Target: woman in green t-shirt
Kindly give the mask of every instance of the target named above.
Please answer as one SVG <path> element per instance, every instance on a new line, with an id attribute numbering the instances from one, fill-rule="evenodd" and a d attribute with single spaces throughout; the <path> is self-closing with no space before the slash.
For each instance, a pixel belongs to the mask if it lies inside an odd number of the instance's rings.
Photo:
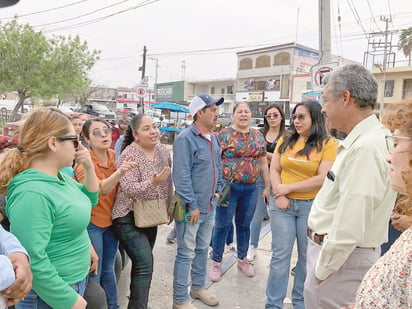
<path id="1" fill-rule="evenodd" d="M 86 228 L 90 220 L 91 207 L 98 202 L 98 185 L 93 164 L 88 150 L 81 145 L 68 117 L 58 110 L 50 109 L 36 109 L 28 115 L 20 129 L 20 135 L 18 147 L 7 151 L 0 167 L 0 192 L 7 192 L 7 202 L 6 211 L 11 224 L 11 231 L 20 241 L 30 256 L 31 269 L 33 274 L 33 290 L 17 305 L 15 309 L 38 308 L 82 309 L 86 308 L 86 302 L 83 297 L 91 262 L 90 242 Z M 72 164 L 73 160 L 84 166 L 86 175 L 84 184 L 78 183 L 59 170 Z M 96 267 L 97 260 L 92 262 L 92 269 Z"/>

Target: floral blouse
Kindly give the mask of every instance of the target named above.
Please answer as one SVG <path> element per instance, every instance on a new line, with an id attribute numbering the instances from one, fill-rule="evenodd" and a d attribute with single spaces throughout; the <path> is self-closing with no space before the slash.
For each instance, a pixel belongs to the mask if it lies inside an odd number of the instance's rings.
<path id="1" fill-rule="evenodd" d="M 358 290 L 356 300 L 356 304 L 355 308 L 385 308 L 389 309 L 404 308 L 412 308 L 412 226 L 404 231 L 391 247 L 386 254 L 381 257 L 371 268 L 366 274 Z"/>
<path id="2" fill-rule="evenodd" d="M 159 173 L 167 166 L 171 167 L 171 159 L 169 150 L 164 145 L 160 144 L 156 145 L 155 155 L 153 160 L 149 159 L 143 151 L 133 142 L 125 148 L 118 160 L 117 165 L 120 166 L 123 161 L 130 156 L 132 160 L 137 163 L 137 166 L 123 175 L 119 182 L 119 186 L 112 212 L 113 219 L 125 216 L 131 211 L 133 211 L 133 202 L 137 200 L 154 200 L 158 198 L 170 200 L 173 192 L 173 188 L 171 176 L 163 183 L 158 186 L 154 186 L 152 182 L 154 173 Z"/>
<path id="3" fill-rule="evenodd" d="M 266 156 L 266 145 L 265 140 L 261 132 L 251 128 L 248 133 L 242 133 L 233 129 L 232 127 L 228 127 L 220 132 L 218 136 L 220 143 L 222 152 L 223 174 L 226 179 L 232 179 L 236 182 L 248 184 L 249 183 L 256 183 L 258 175 L 260 174 L 260 166 L 258 160 L 262 157 Z M 244 146 L 246 142 L 248 146 Z"/>

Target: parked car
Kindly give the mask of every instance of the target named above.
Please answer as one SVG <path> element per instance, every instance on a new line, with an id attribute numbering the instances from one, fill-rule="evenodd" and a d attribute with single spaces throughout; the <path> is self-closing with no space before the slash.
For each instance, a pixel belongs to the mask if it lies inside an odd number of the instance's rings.
<path id="1" fill-rule="evenodd" d="M 252 128 L 259 129 L 264 126 L 264 122 L 263 118 L 251 118 L 250 125 Z"/>
<path id="2" fill-rule="evenodd" d="M 19 127 L 22 123 L 23 122 L 19 121 L 17 122 L 13 122 L 5 123 L 3 127 L 3 136 L 6 137 L 9 142 L 4 144 L 3 148 L 17 145 L 18 141 L 18 133 Z M 118 128 L 109 122 L 108 123 L 108 124 L 112 130 L 112 143 L 111 148 L 114 148 L 114 146 L 117 140 L 120 136 L 120 132 Z M 71 111 L 69 112 L 65 112 L 66 115 L 71 116 L 79 116 L 82 114 L 75 112 Z M 92 118 L 96 118 L 96 116 L 90 115 L 88 115 L 89 119 Z"/>
<path id="3" fill-rule="evenodd" d="M 86 104 L 82 106 L 81 111 L 83 113 L 90 114 L 88 115 L 93 115 L 106 121 L 112 123 L 110 124 L 116 125 L 116 117 L 117 119 L 116 113 L 113 112 L 108 109 L 105 105 L 97 104 Z"/>
<path id="4" fill-rule="evenodd" d="M 14 100 L 0 100 L 0 111 L 3 113 L 13 111 L 15 107 L 18 102 Z M 33 108 L 33 104 L 29 101 L 24 101 L 23 104 L 23 112 L 26 113 L 29 111 Z"/>
<path id="5" fill-rule="evenodd" d="M 227 112 L 226 112 L 219 115 L 217 121 L 222 127 L 226 127 L 230 125 L 232 120 L 232 116 L 231 113 Z"/>

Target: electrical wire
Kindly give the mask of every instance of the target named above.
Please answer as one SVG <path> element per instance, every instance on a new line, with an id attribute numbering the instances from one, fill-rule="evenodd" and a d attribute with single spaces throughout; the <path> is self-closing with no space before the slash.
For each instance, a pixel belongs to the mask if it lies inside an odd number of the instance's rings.
<path id="1" fill-rule="evenodd" d="M 51 22 L 34 26 L 35 28 L 40 27 L 48 26 L 50 25 L 57 24 L 73 20 L 77 19 L 94 14 L 98 12 L 115 6 L 129 1 L 131 0 L 123 0 L 107 6 L 92 11 L 81 15 L 65 19 L 53 22 Z"/>
<path id="2" fill-rule="evenodd" d="M 373 13 L 372 10 L 369 0 L 367 0 L 368 7 L 373 21 L 377 27 L 379 31 L 382 31 L 376 21 Z"/>
<path id="3" fill-rule="evenodd" d="M 51 29 L 46 29 L 42 32 L 46 33 L 49 33 L 57 31 L 66 30 L 81 27 L 87 25 L 93 24 L 101 21 L 114 16 L 117 15 L 137 9 L 160 1 L 161 0 L 147 0 L 135 6 L 125 9 L 97 18 L 82 22 L 75 24 L 63 26 Z"/>
<path id="4" fill-rule="evenodd" d="M 57 7 L 49 9 L 47 9 L 30 13 L 29 13 L 18 15 L 18 17 L 24 17 L 39 14 L 56 10 L 64 8 L 88 1 L 89 0 L 82 0 L 77 2 L 71 3 Z M 1 20 L 14 19 L 15 17 L 16 16 L 12 16 L 10 17 L 5 17 L 0 19 Z"/>
<path id="5" fill-rule="evenodd" d="M 357 23 L 361 28 L 365 36 L 365 38 L 368 38 L 367 32 L 363 26 L 360 20 L 359 15 L 357 12 L 355 5 L 354 5 L 352 0 L 346 0 L 351 10 L 353 15 L 355 18 L 355 20 Z M 353 7 L 351 6 L 353 5 Z M 352 2 L 352 5 L 351 4 Z"/>

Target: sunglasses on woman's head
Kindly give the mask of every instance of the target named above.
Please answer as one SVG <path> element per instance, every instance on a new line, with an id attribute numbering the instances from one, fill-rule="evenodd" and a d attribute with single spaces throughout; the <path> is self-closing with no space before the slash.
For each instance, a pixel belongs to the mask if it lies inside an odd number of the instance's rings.
<path id="1" fill-rule="evenodd" d="M 78 136 L 76 135 L 63 135 L 65 136 L 60 136 L 57 138 L 61 141 L 72 141 L 75 149 L 77 149 L 79 145 L 79 143 Z"/>

